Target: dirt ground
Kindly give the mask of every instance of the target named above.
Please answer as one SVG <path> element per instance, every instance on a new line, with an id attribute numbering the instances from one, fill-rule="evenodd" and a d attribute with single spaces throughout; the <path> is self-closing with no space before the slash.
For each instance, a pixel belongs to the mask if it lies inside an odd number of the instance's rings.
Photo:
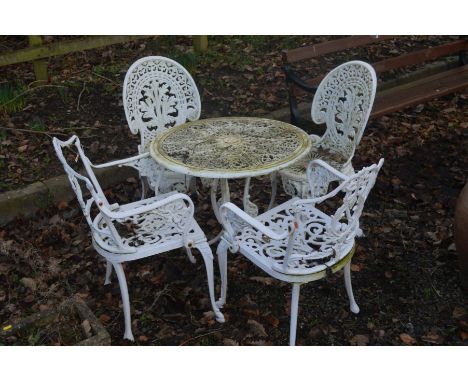
<path id="1" fill-rule="evenodd" d="M 297 343 L 301 345 L 433 345 L 462 345 L 468 337 L 468 299 L 461 286 L 453 237 L 453 217 L 456 198 L 467 179 L 468 157 L 467 93 L 459 93 L 377 119 L 369 124 L 353 161 L 355 169 L 385 159 L 385 164 L 367 202 L 361 222 L 365 237 L 360 239 L 352 267 L 355 296 L 362 311 L 357 315 L 350 313 L 341 274 L 305 285 L 301 290 Z M 10 190 L 63 172 L 51 150 L 50 136 L 78 134 L 92 160 L 99 162 L 135 154 L 137 140 L 126 127 L 120 92 L 125 71 L 134 60 L 147 54 L 160 54 L 177 58 L 192 71 L 202 94 L 202 117 L 225 115 L 260 115 L 287 105 L 279 49 L 323 40 L 327 37 L 216 37 L 210 40 L 210 53 L 199 55 L 190 52 L 190 38 L 166 36 L 50 60 L 52 83 L 67 88 L 44 87 L 29 93 L 20 111 L 3 114 L 0 128 L 1 191 Z M 229 285 L 225 324 L 216 323 L 210 310 L 205 272 L 201 255 L 193 266 L 181 250 L 125 265 L 130 294 L 135 345 L 284 345 L 288 343 L 290 286 L 273 280 L 238 254 L 229 255 Z M 19 219 L 0 229 L 0 322 L 2 326 L 40 310 L 57 305 L 69 295 L 80 294 L 111 334 L 113 344 L 131 344 L 123 339 L 123 319 L 118 282 L 104 286 L 104 262 L 92 248 L 89 230 L 76 202 L 49 206 L 30 220 Z M 210 238 L 217 234 L 219 226 L 212 213 L 207 190 L 200 189 L 200 195 L 194 198 L 197 220 Z M 139 198 L 139 185 L 136 176 L 108 192 L 110 199 L 125 202 Z M 405 49 L 414 49 L 425 41 L 434 42 L 434 37 L 405 38 L 397 48 L 386 45 L 369 53 L 386 57 Z M 33 78 L 29 65 L 0 68 L 0 84 L 20 78 L 26 83 Z M 252 188 L 253 199 L 264 209 L 269 199 L 269 179 L 256 179 Z M 350 57 L 337 56 L 311 65 L 331 67 Z M 21 40 L 9 37 L 0 41 L 8 49 L 21 47 Z M 233 181 L 233 201 L 240 201 L 242 184 Z M 8 338 L 4 344 L 15 344 L 15 338 Z"/>

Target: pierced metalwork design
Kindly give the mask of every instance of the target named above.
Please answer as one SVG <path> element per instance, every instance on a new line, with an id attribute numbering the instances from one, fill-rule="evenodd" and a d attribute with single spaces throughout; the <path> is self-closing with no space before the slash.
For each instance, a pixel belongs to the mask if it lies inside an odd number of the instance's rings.
<path id="1" fill-rule="evenodd" d="M 322 137 L 311 136 L 313 143 L 309 154 L 302 160 L 289 167 L 281 172 L 285 192 L 293 196 L 307 197 L 308 190 L 305 169 L 310 161 L 316 159 L 323 159 L 333 167 L 349 175 L 354 173 L 351 162 L 357 146 L 361 139 L 371 111 L 375 96 L 377 81 L 374 69 L 367 63 L 360 61 L 350 61 L 335 68 L 322 80 L 314 97 L 311 110 L 312 119 L 317 124 L 326 123 L 327 129 Z"/>
<path id="2" fill-rule="evenodd" d="M 158 162 L 175 171 L 197 176 L 219 178 L 231 178 L 255 176 L 272 172 L 276 169 L 283 168 L 301 157 L 310 146 L 310 141 L 306 133 L 300 129 L 283 122 L 258 118 L 215 118 L 192 122 L 173 128 L 159 136 L 154 142 L 150 149 L 151 154 Z"/>
<path id="3" fill-rule="evenodd" d="M 186 69 L 176 62 L 168 58 L 157 56 L 149 56 L 136 61 L 129 69 L 125 78 L 123 92 L 123 103 L 128 124 L 133 134 L 140 134 L 141 142 L 137 149 L 140 154 L 148 152 L 150 143 L 156 136 L 170 127 L 179 125 L 189 121 L 197 120 L 200 116 L 201 106 L 199 92 L 193 79 Z M 186 192 L 190 180 L 178 174 L 160 176 L 161 166 L 150 163 L 152 159 L 148 158 L 139 162 L 137 166 L 141 176 L 146 177 L 151 188 L 163 192 L 175 189 Z"/>
<path id="4" fill-rule="evenodd" d="M 330 273 L 345 267 L 345 285 L 349 297 L 351 310 L 356 313 L 360 311 L 354 299 L 351 286 L 349 265 L 355 244 L 355 238 L 363 233 L 358 224 L 365 202 L 376 180 L 377 175 L 384 162 L 382 158 L 379 163 L 365 168 L 350 177 L 339 172 L 321 160 L 312 161 L 307 170 L 308 181 L 311 188 L 320 187 L 328 187 L 329 183 L 338 180 L 338 186 L 324 196 L 308 199 L 294 198 L 254 218 L 231 203 L 226 203 L 221 206 L 219 212 L 225 232 L 217 250 L 221 273 L 221 296 L 217 305 L 222 307 L 226 300 L 227 280 L 227 250 L 241 253 L 271 276 L 283 281 L 293 283 L 292 311 L 290 344 L 294 345 L 295 339 L 299 285 L 324 277 Z M 326 213 L 317 206 L 325 201 L 332 202 L 338 199 L 337 208 L 331 215 Z"/>
<path id="5" fill-rule="evenodd" d="M 125 320 L 125 338 L 133 340 L 131 327 L 130 306 L 126 280 L 121 263 L 159 254 L 179 248 L 185 248 L 189 259 L 193 261 L 192 248 L 197 248 L 202 255 L 206 268 L 211 301 L 216 318 L 220 323 L 225 321 L 214 300 L 213 257 L 206 237 L 194 218 L 194 206 L 192 201 L 187 195 L 174 192 L 165 194 L 160 194 L 154 197 L 123 205 L 109 203 L 94 174 L 92 167 L 107 167 L 111 165 L 127 165 L 138 166 L 140 160 L 148 158 L 141 155 L 127 160 L 121 160 L 98 166 L 93 165 L 84 153 L 78 137 L 73 136 L 66 142 L 54 138 L 53 143 L 56 153 L 66 172 L 91 231 L 94 249 L 107 260 L 107 266 L 105 284 L 109 283 L 113 268 L 116 272 L 121 290 Z M 74 145 L 87 175 L 80 175 L 68 164 L 62 152 L 62 148 Z"/>

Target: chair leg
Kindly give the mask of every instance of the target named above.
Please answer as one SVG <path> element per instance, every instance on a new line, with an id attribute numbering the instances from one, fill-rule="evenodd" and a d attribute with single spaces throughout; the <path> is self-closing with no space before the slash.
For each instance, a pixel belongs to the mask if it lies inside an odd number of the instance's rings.
<path id="1" fill-rule="evenodd" d="M 268 208 L 268 210 L 272 209 L 275 204 L 276 194 L 277 196 L 278 178 L 278 174 L 275 172 L 271 174 L 271 197 L 270 202 Z"/>
<path id="2" fill-rule="evenodd" d="M 298 306 L 300 290 L 300 284 L 294 282 L 292 290 L 291 305 L 291 310 L 290 333 L 290 339 L 289 343 L 290 347 L 295 345 L 296 337 L 297 322 L 298 310 Z"/>
<path id="3" fill-rule="evenodd" d="M 112 263 L 111 262 L 107 260 L 106 267 L 106 272 L 104 285 L 107 285 L 111 283 L 112 265 Z"/>
<path id="4" fill-rule="evenodd" d="M 197 263 L 196 262 L 196 258 L 193 255 L 190 249 L 188 248 L 186 248 L 186 253 L 188 257 L 190 262 L 193 264 Z"/>
<path id="5" fill-rule="evenodd" d="M 190 191 L 191 195 L 192 198 L 198 195 L 197 190 L 196 181 L 196 177 L 189 177 L 188 182 L 188 190 Z"/>
<path id="6" fill-rule="evenodd" d="M 222 314 L 217 305 L 215 300 L 214 289 L 214 282 L 213 261 L 213 257 L 211 249 L 207 242 L 196 244 L 196 248 L 201 252 L 205 264 L 207 275 L 208 284 L 210 299 L 215 316 L 217 321 L 224 324 L 225 320 L 224 315 Z"/>
<path id="7" fill-rule="evenodd" d="M 354 298 L 351 281 L 351 272 L 350 268 L 351 262 L 349 262 L 345 265 L 344 270 L 344 274 L 345 286 L 346 290 L 349 300 L 350 305 L 350 309 L 353 313 L 357 314 L 360 310 Z"/>
<path id="8" fill-rule="evenodd" d="M 221 309 L 226 302 L 227 288 L 227 255 L 228 245 L 223 239 L 219 244 L 217 248 L 217 254 L 221 280 L 221 295 L 217 303 L 218 307 Z"/>
<path id="9" fill-rule="evenodd" d="M 145 199 L 146 195 L 146 183 L 144 179 L 142 177 L 141 180 L 141 200 Z"/>
<path id="10" fill-rule="evenodd" d="M 121 263 L 114 263 L 113 265 L 116 272 L 120 287 L 125 321 L 125 328 L 124 339 L 128 339 L 134 342 L 134 338 L 132 333 L 131 324 L 130 304 L 128 291 L 127 284 L 123 268 Z"/>

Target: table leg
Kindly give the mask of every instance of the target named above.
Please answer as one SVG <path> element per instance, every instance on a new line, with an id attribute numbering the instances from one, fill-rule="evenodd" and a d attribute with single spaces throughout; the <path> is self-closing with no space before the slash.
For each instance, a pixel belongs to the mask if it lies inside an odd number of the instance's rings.
<path id="1" fill-rule="evenodd" d="M 250 215 L 250 216 L 255 217 L 258 215 L 258 208 L 255 204 L 250 201 L 250 192 L 249 194 L 251 178 L 249 176 L 245 181 L 244 191 L 243 200 L 244 211 Z"/>
<path id="2" fill-rule="evenodd" d="M 221 220 L 219 214 L 219 206 L 222 204 L 230 201 L 230 192 L 228 183 L 228 179 L 223 178 L 219 180 L 214 178 L 211 184 L 211 201 L 213 210 L 218 221 L 221 225 Z M 209 241 L 210 246 L 211 245 L 218 242 L 224 231 L 222 229 L 221 232 L 213 239 Z M 220 183 L 221 193 L 221 199 L 217 201 L 217 196 L 218 182 Z"/>

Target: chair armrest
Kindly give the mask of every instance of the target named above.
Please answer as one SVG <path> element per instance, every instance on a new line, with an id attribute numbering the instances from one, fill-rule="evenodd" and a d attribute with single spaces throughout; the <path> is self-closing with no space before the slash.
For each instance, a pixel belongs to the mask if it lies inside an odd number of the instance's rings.
<path id="1" fill-rule="evenodd" d="M 90 165 L 94 168 L 105 168 L 114 166 L 118 166 L 120 167 L 124 165 L 128 165 L 141 159 L 148 157 L 151 154 L 148 152 L 144 152 L 146 153 L 141 154 L 131 157 L 106 163 L 97 165 L 92 164 Z"/>
<path id="2" fill-rule="evenodd" d="M 287 81 L 289 81 L 293 83 L 305 91 L 310 93 L 314 93 L 317 89 L 319 87 L 311 85 L 303 80 L 288 64 L 284 68 L 284 73 L 285 71 Z"/>
<path id="3" fill-rule="evenodd" d="M 176 193 L 165 198 L 157 201 L 131 210 L 123 211 L 112 211 L 105 207 L 106 206 L 101 207 L 102 213 L 108 217 L 113 220 L 120 219 L 124 219 L 132 216 L 139 215 L 146 213 L 164 206 L 168 204 L 172 203 L 177 200 L 185 200 L 189 204 L 190 214 L 193 218 L 194 212 L 194 205 L 190 197 L 184 194 L 180 193 Z"/>
<path id="4" fill-rule="evenodd" d="M 246 223 L 264 234 L 274 240 L 280 240 L 284 239 L 288 236 L 290 232 L 286 231 L 280 234 L 273 231 L 249 215 L 231 202 L 227 202 L 220 206 L 219 211 L 221 221 L 225 229 L 232 238 L 234 235 L 234 231 L 232 227 L 230 222 L 227 217 L 227 210 L 233 213 L 239 218 Z"/>
<path id="5" fill-rule="evenodd" d="M 315 159 L 308 164 L 307 171 L 307 178 L 311 194 L 311 198 L 310 198 L 295 202 L 299 204 L 310 203 L 317 204 L 337 194 L 341 188 L 341 184 L 333 190 L 323 195 L 328 189 L 329 184 L 333 181 L 344 181 L 350 178 L 346 175 L 337 170 L 321 159 Z"/>

